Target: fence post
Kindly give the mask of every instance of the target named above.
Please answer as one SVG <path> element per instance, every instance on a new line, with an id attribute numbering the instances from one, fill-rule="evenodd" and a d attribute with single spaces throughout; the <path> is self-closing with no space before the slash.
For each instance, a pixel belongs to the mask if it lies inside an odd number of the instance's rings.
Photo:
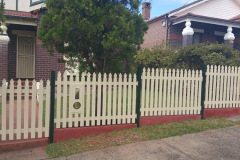
<path id="1" fill-rule="evenodd" d="M 50 99 L 51 97 L 50 103 L 51 101 L 50 106 L 50 118 L 49 133 L 49 142 L 50 144 L 54 142 L 54 114 L 55 98 L 55 71 L 51 71 L 51 94 Z"/>
<path id="2" fill-rule="evenodd" d="M 205 100 L 206 86 L 206 65 L 203 65 L 202 68 L 202 78 L 203 76 L 202 86 L 201 101 L 201 118 L 203 121 L 204 117 L 204 104 Z"/>
<path id="3" fill-rule="evenodd" d="M 137 128 L 141 127 L 140 126 L 140 107 L 141 93 L 142 81 L 141 77 L 143 69 L 143 68 L 139 66 L 137 70 L 137 79 L 138 83 L 137 90 L 136 108 L 137 118 L 136 122 L 137 124 Z"/>

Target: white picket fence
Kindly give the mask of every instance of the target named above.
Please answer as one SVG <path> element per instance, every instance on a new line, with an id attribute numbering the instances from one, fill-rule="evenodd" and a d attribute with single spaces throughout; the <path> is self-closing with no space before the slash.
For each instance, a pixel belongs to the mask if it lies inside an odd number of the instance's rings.
<path id="1" fill-rule="evenodd" d="M 136 115 L 136 88 L 138 84 L 136 75 L 118 74 L 96 74 L 84 73 L 80 76 L 66 73 L 62 75 L 59 71 L 57 78 L 55 88 L 56 88 L 55 121 L 55 128 L 66 128 L 87 126 L 91 126 L 135 123 Z M 35 79 L 31 85 L 28 80 L 24 81 L 18 80 L 16 86 L 12 79 L 9 84 L 4 79 L 0 90 L 0 108 L 2 113 L 0 115 L 0 141 L 26 139 L 40 138 L 49 136 L 50 102 L 50 83 L 48 80 L 45 87 L 42 80 L 37 86 Z M 200 114 L 201 108 L 202 80 L 202 71 L 195 70 L 155 69 L 143 69 L 142 79 L 141 106 L 141 116 L 163 116 Z M 240 67 L 207 66 L 206 79 L 206 87 L 205 108 L 229 108 L 240 107 Z"/>
<path id="2" fill-rule="evenodd" d="M 142 77 L 142 86 L 141 109 L 141 116 L 147 116 L 170 115 L 181 115 L 200 114 L 201 108 L 201 100 L 202 78 L 202 71 L 196 71 L 178 70 L 172 69 L 174 70 L 168 69 L 170 70 L 164 69 L 145 69 L 144 67 Z"/>
<path id="3" fill-rule="evenodd" d="M 217 66 L 207 66 L 206 79 L 206 87 L 205 104 L 205 108 L 231 108 L 240 107 L 240 68 L 238 67 Z"/>
<path id="4" fill-rule="evenodd" d="M 27 139 L 47 137 L 49 136 L 49 118 L 50 96 L 50 82 L 48 81 L 45 89 L 43 85 L 43 81 L 40 81 L 39 89 L 37 89 L 37 85 L 35 79 L 30 86 L 28 80 L 24 81 L 18 80 L 16 87 L 13 80 L 10 81 L 10 85 L 8 87 L 6 80 L 3 80 L 2 85 L 0 88 L 0 93 L 1 97 L 0 103 L 2 111 L 0 118 L 0 141 L 11 140 Z M 23 81 L 24 85 L 21 85 Z M 39 96 L 37 101 L 37 95 Z"/>
<path id="5" fill-rule="evenodd" d="M 85 126 L 109 125 L 114 124 L 120 124 L 135 123 L 136 113 L 136 87 L 138 83 L 137 80 L 136 75 L 118 74 L 120 75 L 114 74 L 113 79 L 111 74 L 97 74 L 83 73 L 80 78 L 77 73 L 75 77 L 72 73 L 69 78 L 66 71 L 62 76 L 59 71 L 56 83 L 57 93 L 56 117 L 55 118 L 56 128 L 76 127 Z M 76 108 L 73 107 L 75 104 Z"/>

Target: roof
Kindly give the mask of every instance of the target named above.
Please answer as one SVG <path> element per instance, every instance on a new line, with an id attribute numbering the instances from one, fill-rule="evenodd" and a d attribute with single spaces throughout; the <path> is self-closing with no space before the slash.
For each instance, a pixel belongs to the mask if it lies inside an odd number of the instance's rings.
<path id="1" fill-rule="evenodd" d="M 216 22 L 221 23 L 228 24 L 234 27 L 240 28 L 240 22 L 234 20 L 218 19 L 220 18 L 209 17 L 200 15 L 192 14 L 194 13 L 189 13 L 187 14 L 170 20 L 174 23 L 172 24 L 176 24 L 182 21 L 183 21 L 188 18 L 191 18 L 192 21 L 196 20 L 200 22 L 203 20 L 206 21 L 211 22 L 209 23 L 214 24 Z"/>
<path id="2" fill-rule="evenodd" d="M 5 10 L 4 15 L 7 17 L 19 17 L 27 19 L 37 19 L 38 18 L 38 14 L 32 14 L 31 12 L 27 12 L 17 11 Z"/>
<path id="3" fill-rule="evenodd" d="M 240 18 L 240 14 L 236 16 L 231 19 L 232 20 L 239 20 Z"/>
<path id="4" fill-rule="evenodd" d="M 162 17 L 166 17 L 165 16 L 178 11 L 188 7 L 195 4 L 200 2 L 205 0 L 197 0 L 193 2 L 178 8 L 173 10 L 169 12 L 164 14 L 157 17 L 155 17 L 151 19 L 150 19 L 146 22 L 149 22 L 150 23 L 162 18 Z"/>

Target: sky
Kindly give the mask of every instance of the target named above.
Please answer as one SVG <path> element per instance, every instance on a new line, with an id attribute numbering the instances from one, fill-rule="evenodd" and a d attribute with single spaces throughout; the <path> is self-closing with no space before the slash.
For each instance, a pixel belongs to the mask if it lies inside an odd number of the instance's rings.
<path id="1" fill-rule="evenodd" d="M 192 2 L 196 0 L 143 0 L 146 2 L 151 2 L 152 6 L 151 11 L 151 16 L 150 18 L 156 17 L 166 13 L 170 11 L 175 9 L 184 5 Z"/>

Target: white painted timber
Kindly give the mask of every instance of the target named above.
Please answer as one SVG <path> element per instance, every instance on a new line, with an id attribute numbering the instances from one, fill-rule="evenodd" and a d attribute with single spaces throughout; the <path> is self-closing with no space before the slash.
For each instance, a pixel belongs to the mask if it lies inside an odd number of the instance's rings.
<path id="1" fill-rule="evenodd" d="M 136 115 L 136 93 L 137 79 L 136 75 L 118 74 L 114 74 L 113 79 L 111 74 L 98 74 L 82 73 L 80 80 L 78 74 L 74 77 L 71 73 L 69 79 L 66 72 L 62 75 L 59 73 L 56 83 L 57 93 L 57 101 L 56 112 L 57 114 L 55 118 L 56 128 L 75 127 L 90 126 L 105 125 L 120 124 L 124 124 L 135 123 Z M 80 103 L 80 109 L 73 109 L 73 105 L 76 101 Z M 66 109 L 62 110 L 64 106 L 66 102 Z M 68 113 L 70 114 L 65 116 L 62 114 L 66 114 Z M 63 99 L 64 105 L 61 104 Z M 77 88 L 78 92 L 75 92 Z M 66 95 L 66 98 L 62 97 Z"/>
<path id="2" fill-rule="evenodd" d="M 205 108 L 233 108 L 240 107 L 240 100 L 239 96 L 240 90 L 239 86 L 240 78 L 240 68 L 236 67 L 225 66 L 207 66 L 206 79 L 207 77 L 206 86 L 206 94 L 207 92 L 205 99 Z"/>
<path id="3" fill-rule="evenodd" d="M 0 88 L 1 98 L 2 115 L 1 116 L 0 141 L 12 140 L 31 139 L 37 138 L 48 137 L 49 127 L 49 120 L 50 98 L 50 82 L 48 81 L 45 89 L 43 85 L 43 81 L 40 81 L 39 89 L 37 89 L 37 84 L 34 79 L 31 84 L 28 80 L 24 81 L 18 80 L 16 85 L 13 80 L 10 80 L 10 84 L 8 87 L 6 80 L 2 80 L 2 87 Z M 39 95 L 39 100 L 37 104 L 37 95 Z M 43 121 L 43 116 L 45 118 Z"/>
<path id="4" fill-rule="evenodd" d="M 191 70 L 187 71 L 171 69 L 167 70 L 168 69 L 162 69 L 158 70 L 152 69 L 147 69 L 147 74 L 145 69 L 143 69 L 142 81 L 144 82 L 147 80 L 147 85 L 141 87 L 146 88 L 144 93 L 142 91 L 142 97 L 145 97 L 145 93 L 147 94 L 151 93 L 150 97 L 151 96 L 156 98 L 151 98 L 147 100 L 148 94 L 146 100 L 145 99 L 141 101 L 141 106 L 151 104 L 145 108 L 142 107 L 141 110 L 142 116 L 149 116 L 180 115 L 187 115 L 200 114 L 201 108 L 201 102 L 202 72 Z M 148 82 L 151 82 L 151 87 L 145 86 L 150 84 Z M 154 92 L 152 95 L 152 89 Z M 149 101 L 147 103 L 144 101 Z M 153 81 L 154 85 L 152 83 Z"/>
<path id="5" fill-rule="evenodd" d="M 18 4 L 17 2 L 16 4 L 17 0 L 3 0 L 3 1 L 5 4 L 5 9 L 10 10 L 14 10 L 18 9 L 18 11 L 23 11 L 28 12 L 38 9 L 42 8 L 46 6 L 44 3 L 38 4 L 39 5 L 30 6 L 30 0 L 18 0 Z M 34 2 L 38 2 L 41 0 L 32 0 L 33 4 Z"/>
<path id="6" fill-rule="evenodd" d="M 180 16 L 184 15 L 188 13 L 197 14 L 195 15 L 200 15 L 208 17 L 212 17 L 221 19 L 225 19 L 227 20 L 239 15 L 240 5 L 234 0 L 208 0 L 207 2 L 200 4 L 185 10 L 181 12 L 182 11 L 178 11 L 178 13 L 175 13 L 175 16 Z"/>

